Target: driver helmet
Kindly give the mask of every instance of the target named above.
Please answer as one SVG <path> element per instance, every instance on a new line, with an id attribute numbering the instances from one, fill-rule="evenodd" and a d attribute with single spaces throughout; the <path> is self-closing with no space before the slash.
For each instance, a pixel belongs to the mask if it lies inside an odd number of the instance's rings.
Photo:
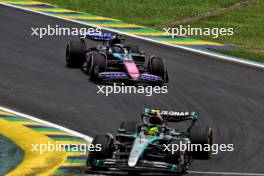
<path id="1" fill-rule="evenodd" d="M 115 53 L 121 53 L 122 51 L 122 46 L 119 44 L 114 44 L 116 45 L 112 46 L 112 51 Z"/>
<path id="2" fill-rule="evenodd" d="M 152 128 L 148 128 L 146 132 L 146 135 L 153 136 L 157 136 L 159 132 L 159 131 L 158 127 L 150 127 Z"/>

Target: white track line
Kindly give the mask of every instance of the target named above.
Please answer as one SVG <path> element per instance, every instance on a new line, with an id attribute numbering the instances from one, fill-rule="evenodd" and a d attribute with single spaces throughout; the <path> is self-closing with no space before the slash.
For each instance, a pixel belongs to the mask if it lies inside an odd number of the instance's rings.
<path id="1" fill-rule="evenodd" d="M 122 34 L 128 36 L 152 42 L 169 46 L 182 49 L 196 53 L 202 54 L 214 57 L 222 60 L 234 62 L 247 65 L 256 67 L 264 69 L 264 64 L 259 63 L 252 61 L 241 59 L 229 56 L 217 54 L 212 53 L 200 50 L 187 47 L 179 45 L 171 44 L 162 42 L 147 38 L 139 36 L 132 34 L 121 32 L 117 30 L 111 29 L 106 27 L 102 27 L 90 24 L 86 24 L 86 23 L 71 19 L 68 19 L 50 14 L 49 14 L 42 12 L 36 11 L 29 9 L 6 3 L 2 2 L 0 2 L 0 4 L 11 7 L 28 11 L 35 13 L 41 14 L 47 16 L 56 18 L 68 21 L 73 22 L 84 25 L 89 26 L 101 28 L 105 30 L 113 32 Z"/>
<path id="2" fill-rule="evenodd" d="M 53 127 L 69 133 L 82 138 L 90 142 L 92 141 L 92 138 L 88 136 L 72 130 L 62 126 L 58 125 L 55 124 L 38 118 L 22 113 L 18 112 L 14 110 L 9 109 L 5 107 L 0 106 L 0 110 L 14 114 L 18 116 L 19 116 L 30 119 L 37 122 Z M 247 173 L 229 172 L 216 172 L 192 171 L 187 171 L 187 173 L 194 174 L 202 174 L 219 175 L 233 175 L 250 176 L 264 176 L 264 173 Z"/>
<path id="3" fill-rule="evenodd" d="M 69 129 L 65 127 L 58 125 L 55 124 L 38 118 L 28 115 L 12 110 L 4 107 L 0 106 L 0 110 L 2 110 L 16 115 L 19 116 L 35 121 L 46 125 L 49 126 L 56 128 L 69 133 L 78 137 L 80 137 L 89 142 L 93 141 L 92 140 L 92 138 L 88 136 L 75 131 Z"/>
<path id="4" fill-rule="evenodd" d="M 187 171 L 187 173 L 196 174 L 202 174 L 217 175 L 233 175 L 248 176 L 264 176 L 264 173 L 246 173 L 230 172 L 211 172 L 195 171 Z"/>

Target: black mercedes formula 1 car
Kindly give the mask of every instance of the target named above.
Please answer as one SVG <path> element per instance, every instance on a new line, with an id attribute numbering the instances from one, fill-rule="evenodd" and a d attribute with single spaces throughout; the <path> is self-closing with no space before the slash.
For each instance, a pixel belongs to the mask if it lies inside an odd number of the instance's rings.
<path id="1" fill-rule="evenodd" d="M 211 157 L 212 135 L 212 129 L 207 126 L 203 127 L 196 124 L 197 118 L 197 114 L 194 112 L 165 111 L 153 109 L 145 109 L 144 113 L 141 114 L 142 123 L 138 124 L 137 122 L 122 122 L 117 134 L 114 138 L 111 134 L 97 135 L 93 138 L 92 145 L 101 145 L 101 151 L 90 151 L 87 161 L 87 165 L 90 171 L 96 172 L 109 171 L 121 171 L 141 173 L 144 172 L 165 172 L 178 174 L 186 172 L 193 159 L 208 159 Z M 167 122 L 180 122 L 190 120 L 191 124 L 186 131 L 182 131 L 168 127 Z M 185 148 L 182 146 L 191 146 L 196 145 L 196 150 L 189 150 L 192 148 Z"/>
<path id="2" fill-rule="evenodd" d="M 87 48 L 85 40 L 81 37 L 79 41 L 71 41 L 67 44 L 66 51 L 66 67 L 79 67 L 86 73 L 90 76 L 90 80 L 98 82 L 121 82 L 138 83 L 160 85 L 167 83 L 169 79 L 167 69 L 163 58 L 154 56 L 152 56 L 147 60 L 144 52 L 140 51 L 138 45 L 124 45 L 124 39 L 121 35 L 108 33 L 100 34 L 92 34 L 86 35 L 86 38 L 93 40 L 99 41 L 103 41 L 103 44 L 99 44 L 97 47 Z"/>

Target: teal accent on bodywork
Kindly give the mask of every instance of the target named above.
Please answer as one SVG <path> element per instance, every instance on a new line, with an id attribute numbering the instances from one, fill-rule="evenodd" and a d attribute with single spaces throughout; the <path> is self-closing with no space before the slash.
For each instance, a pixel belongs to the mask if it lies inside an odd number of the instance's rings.
<path id="1" fill-rule="evenodd" d="M 163 139 L 159 136 L 155 136 L 157 137 L 153 137 L 150 141 L 149 143 L 152 143 L 158 140 L 159 140 Z"/>
<path id="2" fill-rule="evenodd" d="M 182 134 L 183 133 L 175 132 L 171 132 L 171 135 L 174 136 L 178 136 Z"/>
<path id="3" fill-rule="evenodd" d="M 149 145 L 150 144 L 155 143 L 153 142 L 163 139 L 161 137 L 157 136 L 152 138 L 151 138 L 148 143 L 144 146 L 144 152 L 146 150 Z M 143 151 L 142 153 L 144 153 Z"/>
<path id="4" fill-rule="evenodd" d="M 132 148 L 129 155 L 128 164 L 129 167 L 135 167 L 137 163 L 140 158 L 144 153 L 147 147 L 148 149 L 149 144 L 154 143 L 154 142 L 159 140 L 162 139 L 160 136 L 154 136 L 156 137 L 150 136 L 146 136 L 148 135 L 140 134 L 142 135 L 138 135 L 135 140 Z"/>
<path id="5" fill-rule="evenodd" d="M 147 115 L 148 114 L 150 110 L 147 108 L 144 109 L 144 114 Z"/>
<path id="6" fill-rule="evenodd" d="M 156 136 L 152 137 L 149 141 L 149 143 L 152 143 L 158 140 L 163 139 L 159 136 Z"/>
<path id="7" fill-rule="evenodd" d="M 115 53 L 113 53 L 113 56 L 118 59 L 122 61 L 132 61 L 133 59 L 133 57 L 129 54 Z"/>
<path id="8" fill-rule="evenodd" d="M 176 171 L 177 168 L 176 165 L 172 165 L 171 169 L 169 170 L 172 171 Z"/>
<path id="9" fill-rule="evenodd" d="M 101 160 L 96 160 L 96 162 L 95 166 L 100 166 Z"/>
<path id="10" fill-rule="evenodd" d="M 117 132 L 120 133 L 125 133 L 127 131 L 124 129 L 119 128 L 118 130 L 117 128 Z"/>
<path id="11" fill-rule="evenodd" d="M 152 143 L 158 140 L 164 139 L 159 136 L 153 136 L 149 141 L 149 143 Z M 136 132 L 134 135 L 135 138 L 140 138 L 138 134 Z"/>
<path id="12" fill-rule="evenodd" d="M 198 114 L 196 112 L 192 112 L 191 114 L 194 120 L 197 120 L 198 118 Z"/>
<path id="13" fill-rule="evenodd" d="M 119 53 L 113 53 L 113 56 L 118 59 L 121 60 L 123 60 L 123 58 L 121 54 Z"/>

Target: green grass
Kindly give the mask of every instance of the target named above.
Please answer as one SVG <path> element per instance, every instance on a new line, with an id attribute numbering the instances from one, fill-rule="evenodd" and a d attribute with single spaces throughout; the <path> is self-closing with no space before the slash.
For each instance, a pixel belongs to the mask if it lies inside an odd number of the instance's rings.
<path id="1" fill-rule="evenodd" d="M 227 55 L 235 56 L 241 58 L 243 58 L 251 60 L 258 62 L 263 62 L 264 64 L 264 52 L 259 52 L 253 51 L 246 49 L 239 49 L 235 50 L 213 50 L 219 52 L 220 52 Z"/>
<path id="2" fill-rule="evenodd" d="M 212 11 L 224 7 L 228 6 L 240 1 L 242 0 L 40 0 L 40 1 L 52 3 L 68 9 L 76 10 L 90 13 L 101 16 L 114 18 L 119 19 L 126 22 L 151 27 L 164 24 L 172 23 L 179 19 L 183 19 L 187 17 L 195 16 L 205 12 Z"/>
<path id="3" fill-rule="evenodd" d="M 178 20 L 193 16 L 196 16 L 202 13 L 229 6 L 237 2 L 241 2 L 243 0 L 40 0 L 43 1 L 58 5 L 64 8 L 86 12 L 101 16 L 115 18 L 127 22 L 144 26 L 153 27 L 172 23 Z M 211 17 L 193 24 L 190 23 L 191 27 L 212 28 L 218 27 L 219 28 L 225 27 L 226 28 L 234 28 L 234 36 L 220 36 L 216 39 L 213 39 L 209 36 L 195 36 L 198 38 L 215 41 L 228 44 L 233 44 L 238 47 L 238 49 L 229 51 L 223 50 L 218 50 L 220 52 L 238 57 L 245 58 L 261 62 L 264 62 L 264 56 L 263 52 L 264 48 L 264 0 L 257 0 L 257 3 L 249 6 L 245 6 L 241 8 L 217 17 Z"/>
<path id="4" fill-rule="evenodd" d="M 229 51 L 220 51 L 226 54 L 230 54 L 239 57 L 255 60 L 260 62 L 264 62 L 264 13 L 263 9 L 264 7 L 264 0 L 258 0 L 257 3 L 249 6 L 245 6 L 240 9 L 234 11 L 217 17 L 212 17 L 194 24 L 189 24 L 193 27 L 198 27 L 205 28 L 207 27 L 212 28 L 216 27 L 221 28 L 223 27 L 228 28 L 234 28 L 234 36 L 220 36 L 216 39 L 212 39 L 215 41 L 232 44 L 238 46 L 239 50 Z M 209 38 L 204 36 L 201 38 L 205 39 L 212 40 Z"/>

